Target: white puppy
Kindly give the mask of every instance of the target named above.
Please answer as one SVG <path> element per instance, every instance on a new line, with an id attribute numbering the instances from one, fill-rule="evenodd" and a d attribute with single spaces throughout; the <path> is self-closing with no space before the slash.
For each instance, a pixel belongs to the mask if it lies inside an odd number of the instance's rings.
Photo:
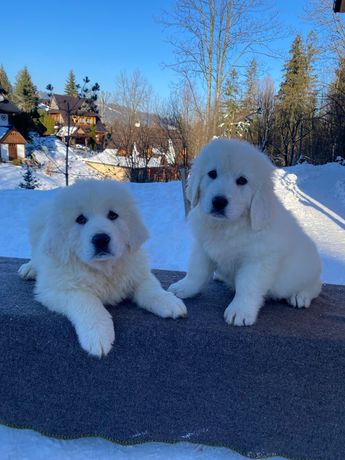
<path id="1" fill-rule="evenodd" d="M 20 267 L 19 273 L 23 279 L 36 279 L 35 297 L 48 308 L 67 316 L 74 325 L 82 348 L 91 354 L 99 357 L 108 353 L 114 341 L 114 329 L 112 317 L 102 304 L 115 304 L 126 298 L 131 298 L 141 307 L 159 316 L 175 318 L 186 315 L 186 308 L 182 301 L 169 292 L 163 290 L 158 281 L 151 273 L 144 253 L 141 247 L 148 235 L 132 199 L 124 185 L 111 181 L 86 180 L 60 190 L 52 201 L 41 206 L 33 215 L 30 224 L 30 240 L 32 247 L 32 260 Z"/>
<path id="2" fill-rule="evenodd" d="M 275 169 L 267 157 L 253 146 L 246 142 L 235 140 L 217 139 L 205 146 L 193 164 L 187 192 L 188 192 L 192 208 L 189 219 L 195 239 L 189 263 L 187 275 L 180 281 L 170 286 L 169 290 L 181 298 L 195 296 L 211 278 L 216 269 L 219 275 L 235 292 L 234 298 L 225 311 L 224 316 L 227 323 L 239 326 L 254 324 L 265 297 L 285 299 L 295 307 L 308 307 L 313 299 L 320 293 L 321 287 L 320 276 L 321 268 L 320 259 L 314 244 L 300 227 L 294 218 L 283 206 L 276 196 L 273 189 L 272 175 Z"/>

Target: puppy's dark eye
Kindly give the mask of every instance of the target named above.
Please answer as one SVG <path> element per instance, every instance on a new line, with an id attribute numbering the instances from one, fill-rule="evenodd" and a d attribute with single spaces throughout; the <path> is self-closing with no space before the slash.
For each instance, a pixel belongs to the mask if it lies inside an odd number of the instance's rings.
<path id="1" fill-rule="evenodd" d="M 82 214 L 80 215 L 76 218 L 76 223 L 80 224 L 81 225 L 85 225 L 87 223 L 88 219 Z"/>
<path id="2" fill-rule="evenodd" d="M 245 177 L 241 176 L 238 179 L 237 177 L 236 184 L 240 186 L 247 184 L 248 180 Z"/>
<path id="3" fill-rule="evenodd" d="M 118 214 L 115 212 L 111 210 L 108 213 L 107 218 L 110 220 L 116 220 L 118 218 Z"/>
<path id="4" fill-rule="evenodd" d="M 212 179 L 216 179 L 217 177 L 217 172 L 216 170 L 212 170 L 208 172 L 208 176 Z"/>

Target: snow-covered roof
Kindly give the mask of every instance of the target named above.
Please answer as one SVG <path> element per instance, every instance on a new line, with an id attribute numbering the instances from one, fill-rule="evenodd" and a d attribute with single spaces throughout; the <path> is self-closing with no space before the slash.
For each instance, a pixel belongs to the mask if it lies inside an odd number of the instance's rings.
<path id="1" fill-rule="evenodd" d="M 42 102 L 38 104 L 38 109 L 39 109 L 47 111 L 49 110 L 49 105 L 45 103 Z"/>
<path id="2" fill-rule="evenodd" d="M 57 136 L 62 137 L 64 137 L 70 135 L 70 136 L 76 132 L 78 128 L 76 127 L 70 126 L 68 132 L 68 126 L 64 126 L 57 132 Z"/>

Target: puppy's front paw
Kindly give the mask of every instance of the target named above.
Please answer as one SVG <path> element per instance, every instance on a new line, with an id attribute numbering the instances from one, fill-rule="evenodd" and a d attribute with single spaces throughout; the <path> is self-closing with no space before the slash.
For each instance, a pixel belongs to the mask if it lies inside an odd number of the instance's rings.
<path id="1" fill-rule="evenodd" d="M 112 347 L 115 337 L 114 326 L 110 314 L 106 312 L 108 316 L 104 315 L 102 318 L 98 318 L 91 324 L 80 324 L 76 326 L 76 330 L 81 347 L 86 351 L 92 355 L 100 358 L 108 354 Z"/>
<path id="2" fill-rule="evenodd" d="M 163 291 L 163 293 L 157 296 L 154 301 L 150 306 L 149 310 L 156 315 L 160 316 L 162 318 L 178 318 L 181 316 L 187 316 L 187 309 L 185 305 L 182 300 L 174 296 L 171 292 Z"/>
<path id="3" fill-rule="evenodd" d="M 18 271 L 19 276 L 23 279 L 28 280 L 35 279 L 36 275 L 36 273 L 34 269 L 31 261 L 29 261 L 29 262 L 22 265 L 21 266 Z"/>
<path id="4" fill-rule="evenodd" d="M 238 326 L 248 326 L 253 325 L 256 321 L 258 313 L 256 309 L 242 308 L 244 307 L 239 305 L 234 302 L 232 302 L 226 309 L 224 313 L 224 317 L 226 322 L 231 325 Z"/>
<path id="5" fill-rule="evenodd" d="M 178 297 L 183 299 L 195 296 L 199 291 L 198 287 L 193 283 L 189 281 L 185 278 L 183 278 L 183 279 L 177 282 L 172 284 L 168 289 L 168 291 L 174 294 Z"/>
<path id="6" fill-rule="evenodd" d="M 187 316 L 187 310 L 185 305 L 183 301 L 170 292 L 165 291 L 164 294 L 158 297 L 156 303 L 153 307 L 153 312 L 161 317 L 166 318 L 175 318 Z"/>
<path id="7" fill-rule="evenodd" d="M 288 303 L 291 305 L 296 308 L 307 308 L 310 306 L 312 298 L 308 292 L 302 292 L 304 291 L 292 296 L 288 299 Z"/>

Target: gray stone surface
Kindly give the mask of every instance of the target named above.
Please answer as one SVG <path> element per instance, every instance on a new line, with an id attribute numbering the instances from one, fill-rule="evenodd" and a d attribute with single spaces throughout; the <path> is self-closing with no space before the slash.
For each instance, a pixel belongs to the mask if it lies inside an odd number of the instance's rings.
<path id="1" fill-rule="evenodd" d="M 261 312 L 257 324 L 249 328 L 228 327 L 223 319 L 223 312 L 232 295 L 222 284 L 214 282 L 199 297 L 187 301 L 188 319 L 164 320 L 138 308 L 129 302 L 109 308 L 114 317 L 116 343 L 109 355 L 101 360 L 88 356 L 79 346 L 73 327 L 65 317 L 48 311 L 33 299 L 33 282 L 20 280 L 16 272 L 23 260 L 0 258 L 0 423 L 21 428 L 31 428 L 51 436 L 62 437 L 99 436 L 126 444 L 150 441 L 178 442 L 186 441 L 230 447 L 248 456 L 257 457 L 275 454 L 295 459 L 345 459 L 345 286 L 325 285 L 321 295 L 308 310 L 296 310 L 284 303 L 268 302 Z M 155 271 L 165 288 L 183 275 L 177 272 Z"/>

